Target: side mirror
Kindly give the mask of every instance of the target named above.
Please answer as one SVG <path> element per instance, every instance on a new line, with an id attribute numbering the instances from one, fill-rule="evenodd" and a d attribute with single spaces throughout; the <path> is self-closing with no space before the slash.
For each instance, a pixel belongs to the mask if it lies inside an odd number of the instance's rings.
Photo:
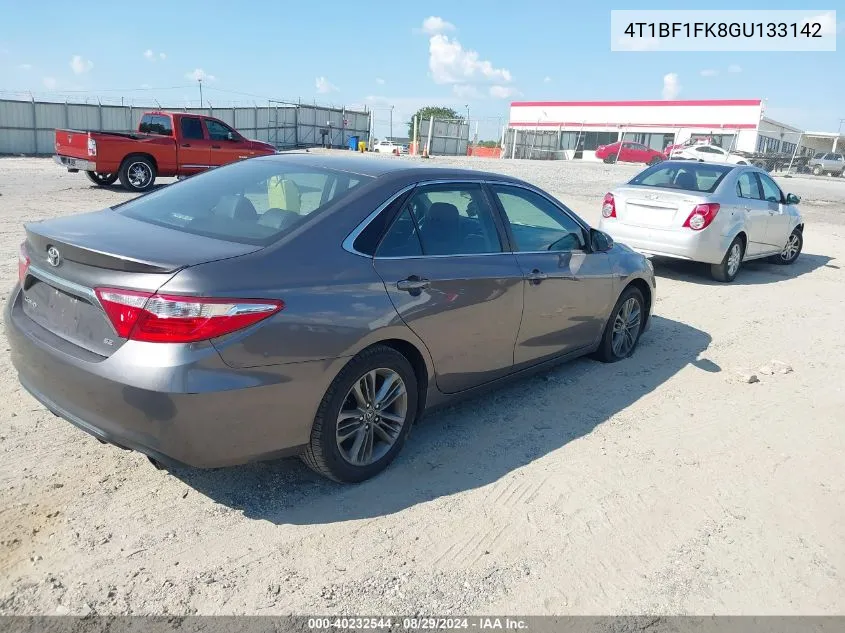
<path id="1" fill-rule="evenodd" d="M 230 132 L 228 132 L 227 135 L 227 140 L 230 141 L 238 141 L 239 139 L 234 133 Z"/>
<path id="2" fill-rule="evenodd" d="M 786 196 L 786 204 L 791 205 L 796 205 L 800 203 L 800 197 L 795 194 L 789 192 Z"/>
<path id="3" fill-rule="evenodd" d="M 591 229 L 590 234 L 591 248 L 593 252 L 604 252 L 608 251 L 612 248 L 614 243 L 612 238 L 607 234 L 596 229 Z"/>

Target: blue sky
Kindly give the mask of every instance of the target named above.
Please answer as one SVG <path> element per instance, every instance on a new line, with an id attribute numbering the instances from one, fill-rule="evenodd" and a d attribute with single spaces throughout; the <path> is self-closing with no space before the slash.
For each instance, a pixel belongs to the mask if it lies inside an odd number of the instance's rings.
<path id="1" fill-rule="evenodd" d="M 506 118 L 511 100 L 601 100 L 658 99 L 671 94 L 680 99 L 765 98 L 767 116 L 807 129 L 835 131 L 845 113 L 843 23 L 838 24 L 837 52 L 794 53 L 610 52 L 610 9 L 636 9 L 629 3 L 525 1 L 510 4 L 469 0 L 421 3 L 374 0 L 359 3 L 324 0 L 316 4 L 257 0 L 242 2 L 111 3 L 107 10 L 88 10 L 62 2 L 37 2 L 37 18 L 30 3 L 0 0 L 0 96 L 29 91 L 38 98 L 131 100 L 136 104 L 199 105 L 196 77 L 202 76 L 205 101 L 219 106 L 295 98 L 327 104 L 371 107 L 375 112 L 378 136 L 387 134 L 392 104 L 395 135 L 401 135 L 411 114 L 422 105 L 447 105 L 481 122 L 480 137 L 492 138 Z M 752 0 L 739 7 L 729 2 L 716 2 L 708 9 L 759 8 L 764 22 L 767 10 L 800 8 L 794 3 Z M 677 2 L 649 2 L 648 9 L 676 9 Z M 807 16 L 832 10 L 835 3 L 828 2 Z"/>

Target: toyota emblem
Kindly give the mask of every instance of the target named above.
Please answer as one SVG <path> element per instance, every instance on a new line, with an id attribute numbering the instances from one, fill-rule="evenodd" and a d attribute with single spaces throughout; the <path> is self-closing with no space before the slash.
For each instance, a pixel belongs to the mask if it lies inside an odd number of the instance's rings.
<path id="1" fill-rule="evenodd" d="M 61 261 L 61 255 L 59 251 L 55 247 L 51 246 L 47 250 L 47 261 L 51 266 L 56 267 L 60 265 Z"/>

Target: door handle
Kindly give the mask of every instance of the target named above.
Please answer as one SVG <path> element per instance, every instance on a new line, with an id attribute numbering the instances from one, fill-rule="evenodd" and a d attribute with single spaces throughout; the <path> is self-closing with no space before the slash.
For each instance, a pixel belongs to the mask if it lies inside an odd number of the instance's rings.
<path id="1" fill-rule="evenodd" d="M 414 276 L 408 278 L 397 282 L 396 286 L 398 290 L 407 291 L 417 291 L 428 288 L 430 285 L 430 280 Z"/>
<path id="2" fill-rule="evenodd" d="M 189 143 L 185 143 L 180 146 L 184 147 L 191 147 L 191 144 Z"/>
<path id="3" fill-rule="evenodd" d="M 211 148 L 214 149 L 221 149 L 221 146 L 219 145 L 211 145 Z"/>
<path id="4" fill-rule="evenodd" d="M 547 279 L 548 275 L 542 272 L 538 269 L 534 269 L 530 273 L 526 275 L 526 279 L 530 281 L 533 284 L 539 284 L 542 280 Z"/>

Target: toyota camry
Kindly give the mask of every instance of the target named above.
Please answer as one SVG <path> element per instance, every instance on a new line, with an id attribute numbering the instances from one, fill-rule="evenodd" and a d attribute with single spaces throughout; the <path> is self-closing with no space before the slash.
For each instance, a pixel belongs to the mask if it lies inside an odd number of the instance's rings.
<path id="1" fill-rule="evenodd" d="M 523 181 L 479 171 L 427 168 L 370 157 L 332 157 L 301 154 L 255 158 L 209 171 L 103 210 L 27 224 L 19 256 L 19 279 L 4 312 L 12 359 L 22 385 L 50 411 L 105 442 L 144 453 L 157 464 L 217 467 L 298 454 L 317 472 L 341 482 L 360 482 L 385 468 L 401 449 L 410 428 L 426 409 L 554 363 L 590 353 L 606 363 L 629 358 L 649 324 L 655 293 L 654 273 L 646 258 L 591 227 L 557 199 Z"/>

